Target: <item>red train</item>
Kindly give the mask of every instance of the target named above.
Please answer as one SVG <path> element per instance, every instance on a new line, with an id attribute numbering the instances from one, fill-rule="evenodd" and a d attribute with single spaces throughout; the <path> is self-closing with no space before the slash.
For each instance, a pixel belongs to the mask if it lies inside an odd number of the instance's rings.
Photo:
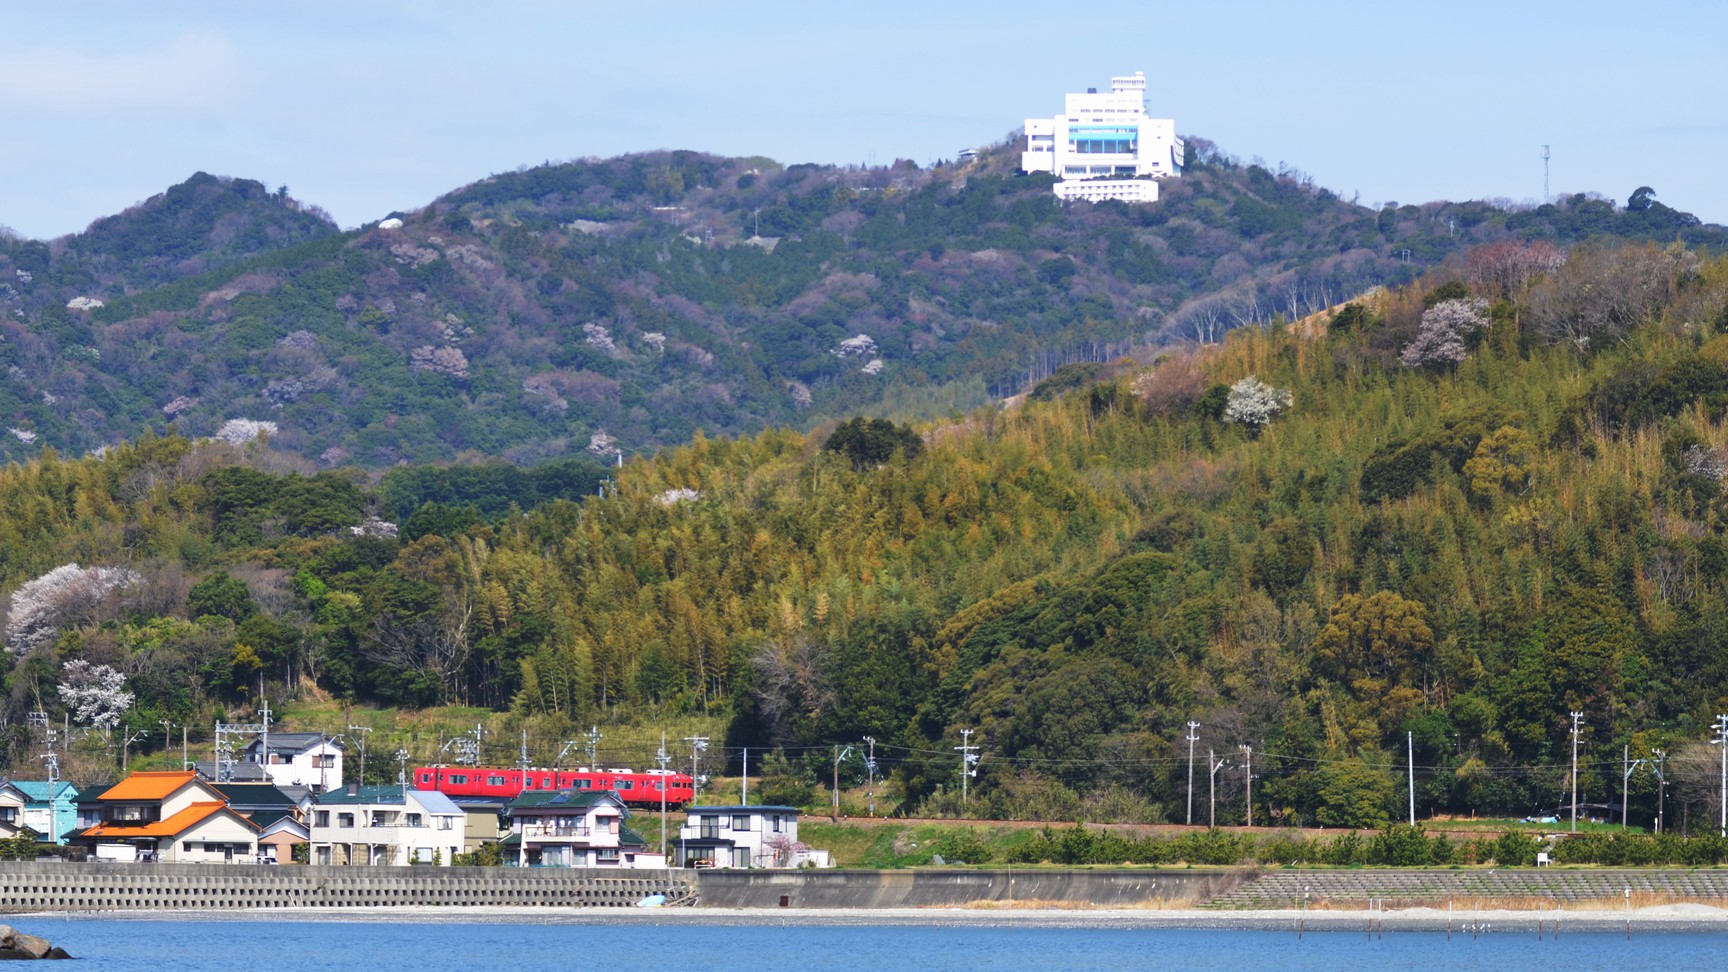
<path id="1" fill-rule="evenodd" d="M 510 799 L 528 791 L 563 790 L 614 790 L 627 805 L 656 809 L 662 805 L 662 784 L 664 788 L 664 803 L 667 808 L 678 808 L 692 801 L 695 795 L 692 777 L 686 774 L 656 770 L 638 772 L 627 769 L 581 769 L 569 770 L 474 767 L 468 766 L 420 766 L 413 771 L 413 786 L 421 790 L 435 790 L 452 797 L 493 797 Z"/>

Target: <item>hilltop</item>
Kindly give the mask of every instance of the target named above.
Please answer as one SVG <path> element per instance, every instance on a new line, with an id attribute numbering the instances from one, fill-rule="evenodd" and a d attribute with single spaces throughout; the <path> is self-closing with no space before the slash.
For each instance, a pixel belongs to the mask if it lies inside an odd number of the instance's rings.
<path id="1" fill-rule="evenodd" d="M 703 434 L 734 436 L 780 427 L 810 428 L 857 412 L 906 418 L 944 416 L 1027 390 L 1065 364 L 1103 361 L 1177 341 L 1217 342 L 1230 327 L 1301 316 L 1377 285 L 1398 285 L 1474 245 L 1539 239 L 1564 246 L 1597 236 L 1720 247 L 1725 232 L 1662 205 L 1643 187 L 1623 206 L 1581 195 L 1530 210 L 1473 202 L 1367 208 L 1337 197 L 1298 172 L 1244 163 L 1194 137 L 1188 173 L 1151 206 L 1057 204 L 1047 177 L 1018 175 L 1011 146 L 997 146 L 966 166 L 847 168 L 670 152 L 535 166 L 459 188 L 414 212 L 344 233 L 281 189 L 200 174 L 131 210 L 53 243 L 0 239 L 0 415 L 14 434 L 0 436 L 0 457 L 25 460 L 50 447 L 74 455 L 151 431 L 207 437 L 235 418 L 274 423 L 273 444 L 325 467 L 504 457 L 521 465 L 583 453 L 648 452 Z"/>
<path id="2" fill-rule="evenodd" d="M 781 429 L 726 440 L 701 436 L 620 468 L 393 469 L 375 489 L 351 469 L 304 475 L 266 445 L 147 438 L 88 459 L 46 458 L 0 470 L 0 588 L 8 591 L 9 721 L 42 707 L 58 719 L 77 662 L 110 667 L 137 698 L 111 715 L 124 726 L 203 725 L 266 694 L 406 708 L 460 706 L 461 719 L 490 722 L 488 762 L 514 762 L 519 732 L 542 763 L 585 727 L 711 720 L 727 725 L 722 759 L 752 747 L 753 793 L 805 801 L 838 746 L 871 737 L 900 794 L 933 814 L 1175 821 L 1184 794 L 1186 722 L 1200 722 L 1199 750 L 1252 760 L 1257 820 L 1363 827 L 1400 817 L 1403 747 L 1415 749 L 1420 806 L 1448 813 L 1524 816 L 1556 806 L 1578 717 L 1584 802 L 1602 805 L 1620 791 L 1623 754 L 1663 762 L 1669 813 L 1709 816 L 1717 762 L 1704 741 L 1728 693 L 1728 259 L 1674 245 L 1597 243 L 1565 254 L 1534 244 L 1495 244 L 1303 327 L 1237 328 L 1216 346 L 1057 372 L 1012 409 L 989 407 L 931 425 L 849 421 L 832 435 Z M 962 728 L 984 754 L 968 806 L 954 794 Z M 1221 823 L 1240 819 L 1239 772 L 1219 775 Z M 1635 815 L 1655 812 L 1655 776 L 1630 779 Z M 83 742 L 93 762 L 112 756 L 94 733 Z"/>

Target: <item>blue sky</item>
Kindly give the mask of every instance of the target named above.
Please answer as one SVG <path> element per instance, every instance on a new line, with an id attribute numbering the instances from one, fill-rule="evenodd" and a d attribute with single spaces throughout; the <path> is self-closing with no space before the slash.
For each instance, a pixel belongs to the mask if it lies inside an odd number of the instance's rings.
<path id="1" fill-rule="evenodd" d="M 1728 54 L 1728 2 L 1655 0 L 1639 3 L 1457 0 L 1446 4 L 1241 2 L 1169 3 L 874 2 L 464 2 L 363 0 L 282 2 L 62 2 L 13 5 L 0 14 L 0 224 L 39 239 L 77 231 L 200 170 L 257 179 L 329 210 L 344 227 L 416 206 L 485 175 L 539 162 L 665 148 L 688 148 L 798 162 L 925 162 L 1004 137 L 1028 116 L 1055 114 L 1064 94 L 1140 69 L 1149 76 L 1149 111 L 1242 157 L 1300 168 L 1323 185 L 1364 202 L 1542 196 L 1542 144 L 1551 144 L 1553 192 L 1597 191 L 1622 202 L 1640 184 L 1655 187 L 1662 202 L 1728 223 Z"/>

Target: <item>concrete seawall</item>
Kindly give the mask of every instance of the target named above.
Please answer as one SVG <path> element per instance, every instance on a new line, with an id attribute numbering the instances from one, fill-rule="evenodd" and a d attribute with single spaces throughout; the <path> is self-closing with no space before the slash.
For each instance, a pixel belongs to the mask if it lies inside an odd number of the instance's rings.
<path id="1" fill-rule="evenodd" d="M 629 907 L 650 894 L 688 895 L 695 877 L 689 871 L 406 867 L 366 867 L 0 862 L 0 912 L 213 909 L 320 907 L 373 907 L 407 905 L 550 907 Z"/>
<path id="2" fill-rule="evenodd" d="M 953 906 L 979 902 L 1031 905 L 1048 902 L 1081 903 L 1104 907 L 1143 906 L 1160 902 L 1172 906 L 1195 904 L 1231 890 L 1244 879 L 1243 872 L 1216 870 L 1106 870 L 921 869 L 889 871 L 837 870 L 764 871 L 703 871 L 698 876 L 698 906 L 736 908 L 874 909 Z"/>

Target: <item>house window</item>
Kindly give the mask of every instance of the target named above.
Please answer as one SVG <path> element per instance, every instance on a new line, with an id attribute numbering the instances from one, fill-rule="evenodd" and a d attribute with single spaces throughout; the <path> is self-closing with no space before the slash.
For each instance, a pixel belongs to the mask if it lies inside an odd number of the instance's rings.
<path id="1" fill-rule="evenodd" d="M 735 831 L 746 831 L 750 830 L 750 817 L 747 815 L 733 815 L 731 823 L 731 829 Z"/>
<path id="2" fill-rule="evenodd" d="M 772 815 L 772 828 L 773 832 L 778 833 L 782 832 L 782 815 Z"/>
<path id="3" fill-rule="evenodd" d="M 8 806 L 0 807 L 0 821 L 11 823 L 15 822 L 17 819 L 18 812 L 16 807 Z"/>
<path id="4" fill-rule="evenodd" d="M 330 812 L 327 810 L 317 810 L 315 816 L 315 826 L 322 827 L 328 827 L 330 824 Z"/>
<path id="5" fill-rule="evenodd" d="M 453 829 L 453 818 L 449 816 L 440 816 L 436 818 L 438 822 L 438 829 L 447 831 Z"/>
<path id="6" fill-rule="evenodd" d="M 620 860 L 620 851 L 616 848 L 600 848 L 595 851 L 596 857 L 596 864 L 601 865 L 617 865 Z"/>
<path id="7" fill-rule="evenodd" d="M 423 827 L 422 815 L 418 813 L 408 813 L 406 816 L 406 827 L 417 828 Z"/>
<path id="8" fill-rule="evenodd" d="M 418 847 L 415 851 L 415 863 L 428 864 L 434 863 L 436 851 L 432 847 Z"/>
<path id="9" fill-rule="evenodd" d="M 751 863 L 751 850 L 747 847 L 733 847 L 733 859 L 732 866 L 738 868 L 748 868 Z"/>
<path id="10" fill-rule="evenodd" d="M 340 828 L 353 828 L 355 824 L 355 815 L 352 813 L 339 813 L 337 817 L 337 826 Z"/>
<path id="11" fill-rule="evenodd" d="M 327 845 L 321 845 L 316 848 L 315 858 L 318 865 L 327 866 L 331 864 L 331 848 Z"/>
<path id="12" fill-rule="evenodd" d="M 336 764 L 336 756 L 329 754 L 315 754 L 311 757 L 310 764 L 313 768 L 335 768 Z"/>

